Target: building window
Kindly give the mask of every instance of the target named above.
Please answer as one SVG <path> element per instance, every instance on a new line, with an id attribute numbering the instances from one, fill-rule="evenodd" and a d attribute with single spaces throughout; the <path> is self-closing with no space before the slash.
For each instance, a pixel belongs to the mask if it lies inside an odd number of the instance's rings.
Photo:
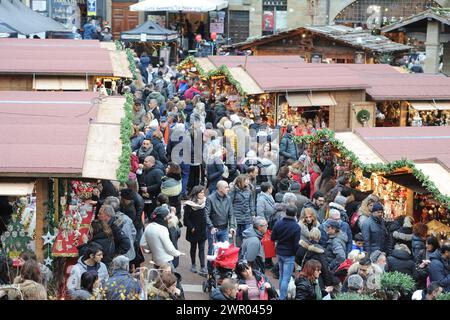
<path id="1" fill-rule="evenodd" d="M 357 0 L 348 6 L 337 15 L 334 22 L 356 26 L 362 26 L 369 29 L 378 28 L 382 26 L 400 21 L 408 17 L 419 13 L 431 7 L 441 7 L 436 1 L 426 0 L 399 0 L 395 1 L 389 0 Z"/>
<path id="2" fill-rule="evenodd" d="M 262 35 L 268 35 L 273 34 L 278 32 L 278 30 L 285 29 L 287 28 L 287 0 L 263 0 L 262 4 L 263 8 L 263 12 Z"/>
<path id="3" fill-rule="evenodd" d="M 249 15 L 249 11 L 242 11 L 230 10 L 229 13 L 229 23 L 228 30 L 229 34 L 228 37 L 231 38 L 231 43 L 236 43 L 246 41 L 249 36 L 249 22 L 250 24 Z"/>

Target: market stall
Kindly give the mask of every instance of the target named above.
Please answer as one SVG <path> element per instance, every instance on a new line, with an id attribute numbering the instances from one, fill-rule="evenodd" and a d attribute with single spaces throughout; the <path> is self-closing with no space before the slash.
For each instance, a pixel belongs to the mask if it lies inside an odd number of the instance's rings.
<path id="1" fill-rule="evenodd" d="M 0 151 L 3 155 L 0 160 L 0 195 L 23 195 L 22 197 L 10 199 L 14 204 L 13 217 L 7 229 L 11 238 L 1 239 L 11 256 L 15 257 L 26 249 L 34 251 L 39 261 L 52 268 L 55 274 L 55 285 L 59 289 L 64 287 L 64 277 L 68 275 L 67 268 L 75 262 L 78 254 L 77 247 L 88 240 L 88 226 L 94 217 L 95 207 L 93 196 L 93 189 L 98 188 L 98 179 L 126 181 L 130 170 L 130 161 L 131 149 L 129 143 L 131 129 L 131 116 L 132 96 L 100 98 L 94 93 L 78 92 L 55 92 L 51 94 L 44 92 L 0 92 L 0 112 L 5 114 L 0 120 L 1 125 L 4 130 L 0 138 Z M 70 131 L 70 139 L 66 135 Z M 18 183 L 25 180 L 26 184 Z"/>
<path id="2" fill-rule="evenodd" d="M 156 65 L 160 58 L 164 58 L 167 65 L 174 60 L 176 63 L 178 58 L 177 51 L 178 46 L 177 41 L 179 36 L 176 31 L 166 29 L 151 20 L 149 20 L 131 30 L 122 32 L 120 38 L 120 40 L 130 44 L 139 56 L 145 51 L 152 59 L 152 64 Z"/>
<path id="3" fill-rule="evenodd" d="M 131 78 L 129 62 L 125 52 L 114 47 L 114 43 L 102 43 L 97 40 L 83 40 L 82 45 L 78 40 L 38 39 L 17 39 L 5 38 L 0 40 L 0 56 L 5 58 L 0 60 L 0 91 L 92 91 L 96 88 L 100 89 L 101 85 L 110 86 L 110 94 L 114 92 L 112 81 L 116 81 L 120 78 Z M 30 53 L 33 53 L 33 59 L 30 59 Z M 102 79 L 110 79 L 104 83 Z"/>
<path id="4" fill-rule="evenodd" d="M 365 191 L 372 191 L 384 201 L 387 216 L 394 217 L 404 214 L 412 215 L 416 221 L 425 221 L 437 220 L 449 225 L 450 191 L 448 184 L 450 177 L 449 161 L 450 157 L 448 153 L 450 140 L 445 138 L 445 128 L 439 127 L 431 128 L 361 128 L 352 133 L 336 133 L 335 138 L 330 139 L 336 144 L 343 154 L 357 164 L 354 170 L 355 175 L 354 180 L 358 182 L 358 189 Z M 426 148 L 417 140 L 425 140 L 427 144 Z"/>

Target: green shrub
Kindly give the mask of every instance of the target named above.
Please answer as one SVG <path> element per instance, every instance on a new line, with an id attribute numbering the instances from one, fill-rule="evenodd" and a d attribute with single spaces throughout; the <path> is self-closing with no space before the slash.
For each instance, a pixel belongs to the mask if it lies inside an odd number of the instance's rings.
<path id="1" fill-rule="evenodd" d="M 410 276 L 406 274 L 395 271 L 396 272 L 388 272 L 384 273 L 381 277 L 381 286 L 382 290 L 386 291 L 390 291 L 404 293 L 412 292 L 416 286 L 414 279 Z"/>
<path id="2" fill-rule="evenodd" d="M 334 300 L 378 300 L 378 299 L 370 295 L 355 293 L 340 293 L 335 296 Z"/>

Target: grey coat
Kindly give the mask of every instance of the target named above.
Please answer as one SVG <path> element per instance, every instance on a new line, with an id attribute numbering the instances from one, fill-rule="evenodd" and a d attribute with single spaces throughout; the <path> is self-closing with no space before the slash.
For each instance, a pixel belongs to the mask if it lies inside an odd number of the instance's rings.
<path id="1" fill-rule="evenodd" d="M 301 240 L 309 242 L 310 240 L 311 242 L 310 235 L 310 230 L 307 225 L 307 224 L 301 221 L 300 220 L 299 225 L 301 229 Z M 318 228 L 320 227 L 320 223 L 317 221 L 313 224 L 311 228 L 315 228 L 314 227 Z"/>
<path id="2" fill-rule="evenodd" d="M 132 118 L 133 125 L 138 126 L 139 130 L 141 130 L 142 131 L 145 125 L 144 118 L 146 114 L 146 112 L 144 108 L 142 108 L 137 112 L 133 110 L 133 120 Z"/>
<path id="3" fill-rule="evenodd" d="M 207 197 L 206 201 L 205 210 L 206 223 L 209 228 L 226 226 L 232 228 L 236 229 L 236 220 L 234 216 L 231 198 L 229 196 L 221 197 L 216 191 Z"/>
<path id="4" fill-rule="evenodd" d="M 250 187 L 246 187 L 244 190 L 238 189 L 240 188 L 235 187 L 233 191 L 231 192 L 230 197 L 232 201 L 233 210 L 236 220 L 236 224 L 252 224 L 252 219 L 255 215 L 255 204 L 253 200 L 253 195 Z"/>
<path id="5" fill-rule="evenodd" d="M 381 250 L 379 251 L 385 252 L 386 237 L 386 229 L 384 221 L 378 222 L 371 216 L 363 222 L 361 230 L 364 240 L 364 247 L 366 251 L 367 251 L 369 255 L 376 250 Z"/>
<path id="6" fill-rule="evenodd" d="M 270 195 L 264 192 L 258 193 L 256 210 L 257 215 L 263 217 L 269 222 L 272 218 L 272 217 L 275 213 L 275 202 L 274 198 Z"/>
<path id="7" fill-rule="evenodd" d="M 326 251 L 327 261 L 329 265 L 330 271 L 334 271 L 338 268 L 341 263 L 345 261 L 346 257 L 346 243 L 348 240 L 347 235 L 340 230 L 335 236 L 329 237 L 326 247 Z"/>
<path id="8" fill-rule="evenodd" d="M 251 227 L 243 231 L 243 241 L 241 249 L 241 257 L 253 264 L 252 265 L 253 269 L 257 269 L 259 271 L 264 273 L 264 269 L 265 255 L 263 247 L 261 243 L 262 237 L 263 239 L 263 234 L 255 230 L 252 225 Z"/>
<path id="9" fill-rule="evenodd" d="M 137 232 L 132 220 L 126 215 L 124 213 L 120 212 L 116 212 L 116 219 L 115 223 L 121 228 L 125 235 L 129 238 L 130 242 L 130 248 L 126 254 L 124 254 L 131 262 L 136 256 L 134 245 L 133 245 L 136 239 L 136 236 Z"/>

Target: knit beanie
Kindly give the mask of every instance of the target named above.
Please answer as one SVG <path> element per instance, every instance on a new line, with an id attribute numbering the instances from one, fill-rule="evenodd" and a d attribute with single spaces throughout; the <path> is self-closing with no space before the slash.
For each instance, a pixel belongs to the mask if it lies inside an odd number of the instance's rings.
<path id="1" fill-rule="evenodd" d="M 384 208 L 381 203 L 377 202 L 373 205 L 371 212 L 382 211 L 384 211 Z"/>
<path id="2" fill-rule="evenodd" d="M 334 202 L 342 206 L 345 206 L 347 199 L 346 197 L 339 195 L 335 198 Z"/>

